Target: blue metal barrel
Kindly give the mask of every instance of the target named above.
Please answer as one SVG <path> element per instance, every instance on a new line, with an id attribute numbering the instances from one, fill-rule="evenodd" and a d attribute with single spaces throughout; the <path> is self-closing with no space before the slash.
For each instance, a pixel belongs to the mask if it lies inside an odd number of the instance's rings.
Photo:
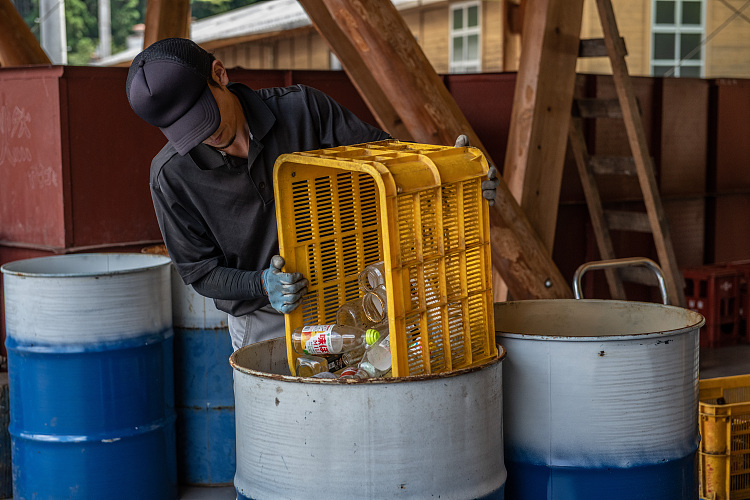
<path id="1" fill-rule="evenodd" d="M 504 411 L 505 455 L 508 476 L 506 493 L 508 500 L 635 500 L 639 499 L 680 500 L 698 498 L 696 461 L 699 438 L 697 407 L 698 403 L 699 331 L 705 320 L 700 314 L 677 307 L 638 302 L 556 299 L 495 303 L 495 327 L 498 340 L 509 352 L 504 368 L 505 400 Z"/>
<path id="2" fill-rule="evenodd" d="M 227 314 L 218 310 L 212 300 L 199 295 L 189 286 L 185 285 L 172 265 L 172 287 L 173 321 L 175 337 L 175 392 L 178 475 L 180 484 L 205 485 L 231 485 L 234 477 L 236 460 L 234 400 L 232 370 L 228 360 L 233 351 L 227 325 Z"/>
<path id="3" fill-rule="evenodd" d="M 18 500 L 129 498 L 163 500 L 177 498 L 174 420 L 173 341 L 169 259 L 163 256 L 135 254 L 78 254 L 16 261 L 3 266 L 10 400 L 10 426 L 14 498 Z"/>

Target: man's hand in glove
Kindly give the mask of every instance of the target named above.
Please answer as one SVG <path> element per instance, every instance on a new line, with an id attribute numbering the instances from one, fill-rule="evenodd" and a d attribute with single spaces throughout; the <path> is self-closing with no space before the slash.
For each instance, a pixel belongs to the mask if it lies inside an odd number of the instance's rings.
<path id="1" fill-rule="evenodd" d="M 500 182 L 497 175 L 497 170 L 494 165 L 490 165 L 488 172 L 487 180 L 482 181 L 481 185 L 483 197 L 488 200 L 488 204 L 493 207 L 496 194 L 496 190 Z"/>
<path id="2" fill-rule="evenodd" d="M 284 259 L 280 256 L 276 255 L 271 260 L 270 268 L 263 271 L 263 284 L 266 293 L 272 306 L 281 313 L 288 314 L 299 306 L 302 298 L 307 292 L 308 279 L 303 278 L 301 273 L 284 273 L 281 270 L 284 265 Z"/>
<path id="3" fill-rule="evenodd" d="M 469 145 L 469 141 L 468 136 L 462 134 L 457 137 L 454 148 L 455 147 L 468 147 Z"/>
<path id="4" fill-rule="evenodd" d="M 487 179 L 481 183 L 481 186 L 484 198 L 487 199 L 490 206 L 494 206 L 494 200 L 496 196 L 496 189 L 499 184 L 499 180 L 497 174 L 497 170 L 495 166 L 491 165 L 490 166 Z M 469 147 L 469 140 L 467 136 L 461 133 L 456 140 L 455 147 Z"/>

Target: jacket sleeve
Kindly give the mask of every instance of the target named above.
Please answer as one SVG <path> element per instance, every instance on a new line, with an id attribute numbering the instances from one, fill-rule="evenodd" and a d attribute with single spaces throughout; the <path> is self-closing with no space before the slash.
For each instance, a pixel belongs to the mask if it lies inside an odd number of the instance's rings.
<path id="1" fill-rule="evenodd" d="M 324 93 L 316 89 L 300 85 L 300 87 L 305 91 L 308 107 L 312 116 L 318 124 L 318 131 L 321 148 L 325 148 L 385 140 L 392 138 L 389 134 L 361 120 L 346 108 Z"/>

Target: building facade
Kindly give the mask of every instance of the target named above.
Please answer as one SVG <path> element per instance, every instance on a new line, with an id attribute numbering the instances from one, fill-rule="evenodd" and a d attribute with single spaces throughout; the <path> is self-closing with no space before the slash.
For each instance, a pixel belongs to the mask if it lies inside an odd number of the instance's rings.
<path id="1" fill-rule="evenodd" d="M 750 78 L 750 9 L 746 0 L 612 0 L 620 33 L 625 39 L 628 52 L 627 61 L 632 75 L 716 78 Z M 513 3 L 493 0 L 446 1 L 434 0 L 420 0 L 395 4 L 437 73 L 496 72 L 517 70 L 517 50 L 508 47 L 518 36 L 506 32 L 514 27 L 507 22 L 514 11 Z M 250 40 L 226 39 L 202 43 L 228 64 L 250 69 L 306 69 L 333 70 L 340 69 L 340 65 L 328 46 L 311 24 L 257 35 Z M 595 38 L 602 35 L 595 0 L 585 0 L 581 38 Z M 609 73 L 609 62 L 605 60 L 581 60 L 578 71 L 588 73 Z"/>
<path id="2" fill-rule="evenodd" d="M 750 78 L 750 2 L 746 0 L 612 0 L 618 26 L 628 51 L 627 62 L 632 76 L 721 78 Z M 391 0 L 400 13 L 431 64 L 438 74 L 463 73 L 490 73 L 517 70 L 521 47 L 522 12 L 526 6 L 517 4 L 515 0 Z M 322 36 L 317 32 L 301 5 L 295 0 L 266 0 L 224 14 L 196 21 L 191 25 L 191 38 L 207 49 L 211 50 L 230 67 L 276 70 L 340 70 L 341 65 Z M 595 0 L 584 0 L 581 38 L 597 38 L 602 34 Z M 577 70 L 582 73 L 610 73 L 607 59 L 588 59 L 579 61 Z M 140 49 L 139 47 L 98 61 L 97 66 L 127 66 Z"/>

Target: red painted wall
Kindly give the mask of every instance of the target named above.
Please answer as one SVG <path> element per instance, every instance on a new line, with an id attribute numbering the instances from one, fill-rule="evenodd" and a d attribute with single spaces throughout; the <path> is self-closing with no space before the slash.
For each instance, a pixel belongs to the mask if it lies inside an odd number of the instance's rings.
<path id="1" fill-rule="evenodd" d="M 166 141 L 159 131 L 138 118 L 128 106 L 124 88 L 128 68 L 105 68 L 41 66 L 24 68 L 0 68 L 0 265 L 16 259 L 72 252 L 134 250 L 161 241 L 150 198 L 148 178 L 150 160 Z M 681 266 L 693 266 L 725 259 L 749 259 L 750 159 L 750 81 L 635 78 L 634 83 Z M 445 75 L 442 79 L 501 171 L 504 160 L 516 74 Z M 572 158 L 567 154 L 553 258 L 568 280 L 581 263 L 598 258 L 586 207 Z M 230 69 L 230 78 L 256 88 L 303 83 L 325 91 L 364 120 L 377 123 L 344 72 L 252 70 Z M 602 121 L 587 124 L 586 130 L 598 153 L 627 153 L 622 124 Z M 612 97 L 615 93 L 609 76 L 580 75 L 576 88 L 580 96 Z M 624 255 L 654 256 L 653 247 L 647 239 L 623 235 L 614 237 L 618 251 Z M 612 183 L 601 187 L 606 199 L 629 205 L 638 190 L 633 184 Z M 586 296 L 607 297 L 604 280 L 596 277 L 597 283 L 588 287 Z"/>

